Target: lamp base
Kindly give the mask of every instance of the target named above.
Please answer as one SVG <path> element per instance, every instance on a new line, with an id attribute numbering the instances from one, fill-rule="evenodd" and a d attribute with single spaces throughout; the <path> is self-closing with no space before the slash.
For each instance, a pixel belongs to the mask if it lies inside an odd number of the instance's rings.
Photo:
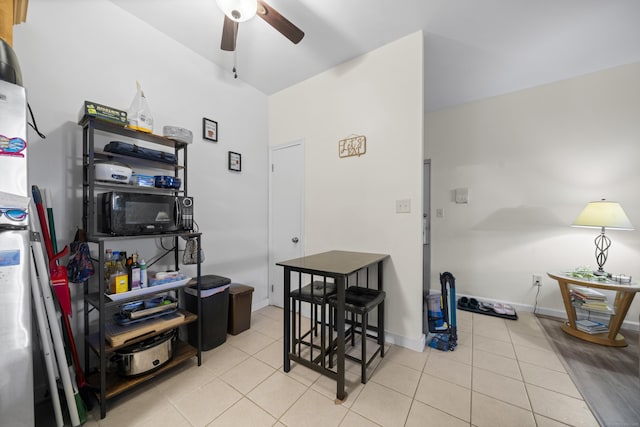
<path id="1" fill-rule="evenodd" d="M 594 241 L 596 246 L 595 255 L 598 266 L 598 270 L 593 272 L 595 276 L 601 276 L 610 277 L 610 275 L 604 271 L 603 267 L 607 260 L 608 254 L 608 250 L 611 245 L 611 241 L 605 234 L 605 227 L 602 227 L 601 234 L 596 237 Z"/>

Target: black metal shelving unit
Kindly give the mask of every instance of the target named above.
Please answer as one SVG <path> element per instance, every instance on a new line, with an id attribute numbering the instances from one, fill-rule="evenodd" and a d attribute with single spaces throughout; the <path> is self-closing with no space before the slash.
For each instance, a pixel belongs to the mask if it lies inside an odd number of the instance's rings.
<path id="1" fill-rule="evenodd" d="M 79 124 L 83 129 L 83 227 L 87 232 L 89 244 L 97 246 L 96 270 L 93 278 L 84 283 L 84 305 L 85 371 L 89 385 L 93 388 L 100 404 L 101 419 L 106 416 L 106 404 L 109 399 L 138 385 L 166 371 L 195 356 L 200 367 L 202 361 L 201 354 L 202 341 L 201 306 L 201 259 L 201 233 L 188 232 L 153 234 L 144 234 L 132 236 L 114 236 L 98 233 L 96 225 L 96 191 L 121 191 L 157 194 L 187 195 L 187 144 L 164 137 L 134 130 L 118 125 L 92 118 L 84 118 Z M 115 351 L 132 345 L 164 332 L 166 330 L 157 330 L 152 334 L 133 339 L 122 345 L 112 346 L 106 340 L 106 325 L 109 320 L 109 314 L 125 303 L 167 292 L 177 292 L 187 284 L 168 290 L 155 291 L 150 287 L 143 297 L 139 294 L 113 301 L 105 293 L 105 244 L 110 242 L 143 239 L 173 238 L 173 249 L 166 252 L 165 256 L 173 251 L 175 270 L 179 268 L 178 240 L 182 237 L 196 239 L 198 256 L 196 277 L 198 294 L 197 303 L 197 313 L 191 313 L 181 310 L 185 316 L 182 324 L 167 329 L 174 329 L 192 322 L 198 322 L 198 343 L 195 348 L 184 341 L 179 340 L 174 343 L 171 360 L 153 371 L 132 377 L 121 377 L 116 374 L 107 372 L 107 357 Z M 96 159 L 110 159 L 124 161 L 129 164 L 154 169 L 171 170 L 175 176 L 182 178 L 182 190 L 151 188 L 95 181 L 95 163 Z M 171 165 L 103 152 L 95 147 L 95 132 L 110 136 L 115 135 L 138 141 L 155 144 L 173 150 L 176 157 L 182 159 L 180 165 Z M 98 310 L 97 331 L 91 329 L 89 318 L 91 312 Z M 91 351 L 95 354 L 99 361 L 97 367 L 91 368 Z"/>

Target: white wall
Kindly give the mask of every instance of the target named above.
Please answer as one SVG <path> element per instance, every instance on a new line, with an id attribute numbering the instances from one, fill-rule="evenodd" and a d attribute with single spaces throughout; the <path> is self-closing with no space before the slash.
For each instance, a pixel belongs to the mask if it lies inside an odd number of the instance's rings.
<path id="1" fill-rule="evenodd" d="M 531 285 L 533 273 L 543 274 L 543 284 L 537 304 L 549 312 L 564 313 L 558 286 L 545 273 L 571 270 L 582 265 L 596 266 L 593 240 L 600 230 L 569 227 L 588 201 L 603 199 L 620 201 L 634 226 L 640 227 L 640 170 L 637 165 L 640 154 L 640 64 L 633 64 L 428 114 L 425 119 L 425 158 L 432 159 L 432 283 L 437 283 L 437 273 L 448 270 L 456 276 L 459 293 L 531 306 L 535 305 L 535 288 Z M 630 274 L 640 280 L 640 248 L 639 231 L 614 231 L 606 232 L 613 242 L 606 265 L 606 271 Z M 451 191 L 459 187 L 469 187 L 470 204 L 454 204 Z M 637 323 L 640 303 L 636 298 L 626 320 Z M 444 208 L 444 218 L 435 218 L 436 208 Z"/>
<path id="2" fill-rule="evenodd" d="M 386 330 L 404 345 L 417 348 L 422 337 L 421 309 L 422 269 L 421 249 L 423 97 L 422 49 L 423 33 L 415 33 L 271 96 L 269 100 L 269 144 L 276 145 L 301 139 L 305 140 L 305 253 L 310 254 L 335 249 L 391 254 L 391 259 L 384 269 L 385 288 L 387 292 L 386 313 Z M 360 157 L 338 158 L 338 141 L 353 134 L 366 135 L 367 141 L 366 154 Z M 396 199 L 411 199 L 412 211 L 408 214 L 395 214 Z"/>
<path id="3" fill-rule="evenodd" d="M 109 2 L 102 0 L 88 2 L 31 0 L 28 23 L 15 27 L 15 49 L 20 61 L 29 99 L 39 126 L 48 139 L 42 140 L 30 132 L 30 183 L 53 189 L 55 196 L 54 205 L 60 242 L 65 244 L 72 238 L 76 225 L 81 223 L 81 128 L 76 125 L 83 100 L 90 100 L 126 110 L 135 94 L 135 82 L 140 80 L 155 120 L 154 133 L 161 134 L 163 125 L 175 125 L 189 128 L 194 133 L 194 142 L 189 148 L 189 191 L 195 198 L 196 220 L 202 232 L 206 259 L 202 270 L 208 274 L 221 274 L 256 287 L 254 300 L 266 300 L 267 212 L 267 97 L 260 92 L 233 79 L 231 75 Z M 217 121 L 219 128 L 218 143 L 206 142 L 201 138 L 203 116 Z M 243 153 L 243 170 L 240 174 L 227 171 L 227 151 Z M 212 49 L 219 48 L 212 40 Z"/>
<path id="4" fill-rule="evenodd" d="M 268 162 L 267 131 L 267 97 L 253 88 L 243 84 L 216 66 L 109 2 L 102 0 L 88 2 L 31 0 L 27 23 L 15 27 L 14 48 L 19 59 L 29 100 L 39 127 L 48 137 L 40 140 L 33 131 L 29 132 L 29 182 L 52 191 L 59 245 L 70 243 L 77 226 L 81 225 L 81 166 L 82 140 L 81 129 L 77 124 L 79 111 L 85 99 L 127 110 L 133 98 L 136 80 L 140 80 L 155 120 L 154 133 L 161 134 L 163 125 L 183 126 L 193 131 L 194 141 L 189 147 L 189 193 L 195 197 L 195 218 L 203 234 L 203 245 L 206 259 L 203 265 L 203 274 L 220 274 L 254 287 L 254 306 L 267 303 L 267 166 Z M 218 143 L 206 142 L 201 138 L 203 116 L 217 121 L 219 128 Z M 243 166 L 241 174 L 227 171 L 227 151 L 242 153 Z M 154 247 L 144 249 L 143 243 L 131 243 L 130 250 L 137 249 L 149 260 L 158 250 Z M 83 321 L 79 310 L 72 317 L 77 328 Z M 81 299 L 78 285 L 72 285 L 73 292 L 77 290 L 76 301 Z M 216 41 L 212 41 L 211 48 L 217 49 Z M 182 267 L 193 273 L 195 268 Z"/>

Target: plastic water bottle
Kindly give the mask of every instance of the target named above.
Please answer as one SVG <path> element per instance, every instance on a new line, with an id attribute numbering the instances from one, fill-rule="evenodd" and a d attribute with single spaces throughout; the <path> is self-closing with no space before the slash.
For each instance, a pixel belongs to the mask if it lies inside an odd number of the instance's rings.
<path id="1" fill-rule="evenodd" d="M 146 263 L 144 259 L 139 260 L 140 274 L 140 287 L 145 289 L 148 285 L 147 272 L 147 268 Z"/>

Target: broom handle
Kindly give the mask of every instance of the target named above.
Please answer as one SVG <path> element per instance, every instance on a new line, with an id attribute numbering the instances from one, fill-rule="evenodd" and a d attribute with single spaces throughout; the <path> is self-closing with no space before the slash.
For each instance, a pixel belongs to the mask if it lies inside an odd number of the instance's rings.
<path id="1" fill-rule="evenodd" d="M 35 204 L 40 222 L 42 235 L 45 244 L 45 248 L 48 256 L 50 265 L 54 259 L 55 253 L 54 255 L 53 248 L 51 238 L 47 224 L 47 220 L 45 215 L 41 193 L 37 185 L 33 185 L 32 190 L 33 200 Z"/>

